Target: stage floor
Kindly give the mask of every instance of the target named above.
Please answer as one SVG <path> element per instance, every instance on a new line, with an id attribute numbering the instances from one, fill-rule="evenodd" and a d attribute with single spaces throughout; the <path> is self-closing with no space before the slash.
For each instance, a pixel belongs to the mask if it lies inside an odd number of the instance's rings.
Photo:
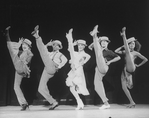
<path id="1" fill-rule="evenodd" d="M 111 108 L 110 109 L 102 110 L 98 110 L 99 106 L 90 105 L 86 105 L 84 109 L 82 110 L 75 110 L 75 106 L 66 105 L 62 105 L 58 106 L 55 110 L 48 110 L 48 107 L 42 106 L 41 105 L 35 106 L 30 106 L 30 110 L 26 111 L 20 111 L 20 107 L 18 106 L 4 106 L 0 107 L 0 118 L 111 118 L 109 117 L 114 118 L 149 118 L 149 105 L 143 104 L 139 104 L 134 108 L 126 108 L 126 106 L 125 105 L 111 104 Z"/>

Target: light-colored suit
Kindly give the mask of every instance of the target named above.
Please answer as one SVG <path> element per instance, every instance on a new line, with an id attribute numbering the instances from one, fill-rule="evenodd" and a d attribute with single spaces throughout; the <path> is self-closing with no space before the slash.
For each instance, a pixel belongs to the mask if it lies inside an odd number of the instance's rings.
<path id="1" fill-rule="evenodd" d="M 53 77 L 56 72 L 66 64 L 67 60 L 67 59 L 62 53 L 58 51 L 54 52 L 49 52 L 46 46 L 44 45 L 41 37 L 40 37 L 36 39 L 36 44 L 38 49 L 43 62 L 45 67 L 44 68 L 40 81 L 38 89 L 39 93 L 44 96 L 45 99 L 51 104 L 55 102 L 56 100 L 51 96 L 47 86 L 47 81 L 48 83 L 49 79 Z"/>
<path id="2" fill-rule="evenodd" d="M 19 43 L 15 42 L 7 41 L 7 45 L 10 55 L 16 71 L 15 73 L 14 88 L 18 101 L 20 105 L 24 104 L 28 104 L 26 100 L 20 87 L 21 83 L 23 78 L 25 77 L 29 78 L 30 76 L 30 70 L 28 65 L 31 61 L 31 59 L 33 55 L 33 54 L 30 50 L 22 51 L 22 52 L 18 57 L 19 51 L 19 47 L 20 47 Z"/>

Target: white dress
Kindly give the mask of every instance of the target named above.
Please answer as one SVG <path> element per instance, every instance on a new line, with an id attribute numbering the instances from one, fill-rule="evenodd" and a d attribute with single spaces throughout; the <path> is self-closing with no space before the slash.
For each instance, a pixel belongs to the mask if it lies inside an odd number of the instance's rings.
<path id="1" fill-rule="evenodd" d="M 79 52 L 74 52 L 74 59 L 75 57 L 74 62 L 74 64 L 76 69 L 74 70 L 71 69 L 69 73 L 68 72 L 68 76 L 66 80 L 66 85 L 69 86 L 74 86 L 76 87 L 76 91 L 80 94 L 87 95 L 89 95 L 89 93 L 86 87 L 86 82 L 84 74 L 83 66 L 82 65 L 82 61 L 84 61 L 84 57 L 85 58 L 90 55 L 88 55 L 88 54 L 83 51 Z"/>

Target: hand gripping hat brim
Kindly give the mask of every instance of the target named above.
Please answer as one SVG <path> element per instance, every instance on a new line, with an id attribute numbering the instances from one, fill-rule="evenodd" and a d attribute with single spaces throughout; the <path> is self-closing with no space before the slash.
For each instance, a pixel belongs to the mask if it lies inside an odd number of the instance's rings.
<path id="1" fill-rule="evenodd" d="M 32 43 L 29 39 L 24 39 L 23 42 L 24 43 L 28 44 L 30 47 Z"/>
<path id="2" fill-rule="evenodd" d="M 62 47 L 62 43 L 58 40 L 55 40 L 51 43 L 55 44 L 55 43 L 59 45 L 60 49 L 64 48 Z"/>

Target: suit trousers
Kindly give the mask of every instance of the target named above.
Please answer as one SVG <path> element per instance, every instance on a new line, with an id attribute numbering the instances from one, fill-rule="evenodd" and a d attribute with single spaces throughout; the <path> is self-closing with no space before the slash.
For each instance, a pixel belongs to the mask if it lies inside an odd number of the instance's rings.
<path id="1" fill-rule="evenodd" d="M 28 104 L 21 89 L 20 87 L 23 77 L 22 75 L 21 75 L 16 72 L 15 73 L 14 87 L 14 90 L 16 94 L 18 101 L 20 105 L 24 104 Z"/>
<path id="2" fill-rule="evenodd" d="M 23 64 L 17 55 L 18 51 L 19 50 L 14 49 L 12 44 L 14 44 L 10 41 L 8 41 L 7 44 L 8 49 L 12 60 L 15 68 L 16 69 L 14 83 L 14 90 L 17 97 L 18 101 L 20 105 L 24 104 L 28 104 L 26 100 L 20 87 L 22 80 L 25 74 L 27 69 L 26 68 L 25 64 Z"/>

